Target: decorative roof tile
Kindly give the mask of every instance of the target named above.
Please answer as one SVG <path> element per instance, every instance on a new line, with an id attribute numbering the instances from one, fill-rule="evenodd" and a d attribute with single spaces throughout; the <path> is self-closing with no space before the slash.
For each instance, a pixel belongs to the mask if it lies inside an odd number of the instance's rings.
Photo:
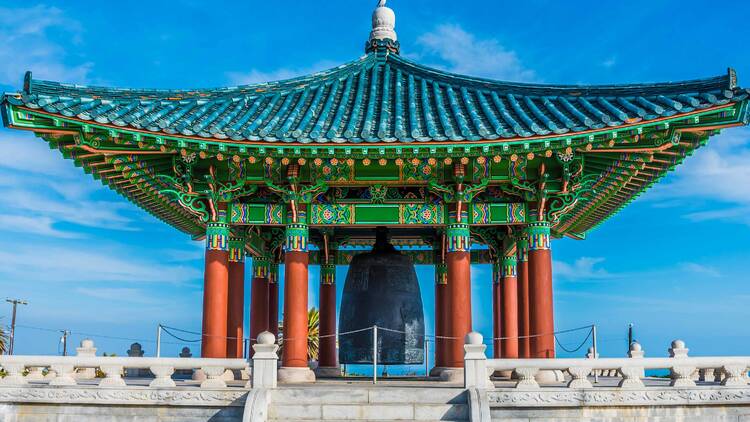
<path id="1" fill-rule="evenodd" d="M 20 97 L 7 95 L 5 101 L 58 115 L 151 132 L 205 138 L 294 143 L 407 143 L 417 141 L 471 141 L 507 138 L 530 138 L 552 134 L 569 134 L 594 129 L 638 123 L 689 112 L 748 98 L 748 92 L 733 85 L 733 73 L 712 78 L 672 83 L 588 86 L 528 84 L 497 81 L 453 74 L 419 65 L 380 47 L 353 62 L 326 71 L 288 80 L 225 88 L 193 90 L 156 90 L 91 87 L 31 79 L 29 73 Z"/>

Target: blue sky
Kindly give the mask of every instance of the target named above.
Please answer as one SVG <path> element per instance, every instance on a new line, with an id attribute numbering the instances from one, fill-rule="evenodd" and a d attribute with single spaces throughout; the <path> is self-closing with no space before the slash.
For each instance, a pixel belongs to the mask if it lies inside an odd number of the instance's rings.
<path id="1" fill-rule="evenodd" d="M 93 335 L 100 352 L 124 353 L 131 341 L 102 336 L 140 339 L 147 354 L 153 353 L 156 322 L 191 330 L 200 330 L 202 290 L 202 244 L 152 218 L 84 174 L 30 134 L 0 129 L 0 239 L 0 295 L 27 299 L 31 303 L 19 310 L 17 353 L 57 353 L 60 328 Z M 556 327 L 562 329 L 597 323 L 602 356 L 624 355 L 627 324 L 632 322 L 648 356 L 663 356 L 672 338 L 683 338 L 693 354 L 748 354 L 748 265 L 750 255 L 750 129 L 726 130 L 640 199 L 580 242 L 568 239 L 553 241 Z M 232 85 L 294 76 L 353 60 L 362 54 L 375 1 L 237 2 L 159 1 L 118 3 L 67 0 L 33 4 L 0 3 L 0 91 L 19 90 L 24 70 L 32 70 L 35 77 L 68 82 L 131 87 L 178 88 Z M 624 83 L 689 79 L 723 74 L 730 65 L 737 70 L 741 87 L 750 84 L 750 60 L 746 45 L 750 29 L 736 18 L 750 13 L 750 5 L 739 1 L 730 9 L 689 2 L 530 2 L 392 0 L 403 54 L 417 61 L 457 72 L 500 79 L 555 83 Z M 490 268 L 473 266 L 474 326 L 488 337 L 491 333 Z M 433 272 L 427 267 L 418 268 L 428 326 L 432 330 Z M 310 301 L 317 305 L 318 268 L 310 268 Z M 180 347 L 191 344 L 175 341 L 164 345 L 165 354 L 175 355 Z M 570 348 L 584 339 L 578 332 L 560 339 Z M 2 303 L 0 315 L 9 324 L 10 306 Z M 340 267 L 338 288 L 342 289 L 346 269 Z M 84 335 L 74 334 L 71 340 L 76 344 Z"/>

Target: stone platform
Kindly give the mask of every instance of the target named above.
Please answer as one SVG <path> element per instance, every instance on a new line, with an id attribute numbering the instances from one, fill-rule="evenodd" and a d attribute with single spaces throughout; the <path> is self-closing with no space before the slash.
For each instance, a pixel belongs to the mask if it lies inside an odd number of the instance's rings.
<path id="1" fill-rule="evenodd" d="M 625 389 L 617 387 L 620 377 L 601 377 L 592 388 L 569 389 L 563 383 L 546 385 L 532 391 L 524 391 L 513 387 L 514 381 L 496 380 L 492 390 L 466 389 L 460 385 L 424 379 L 382 379 L 375 385 L 368 379 L 331 379 L 310 384 L 284 385 L 264 392 L 267 399 L 246 405 L 248 395 L 258 394 L 259 390 L 247 390 L 242 382 L 229 382 L 226 388 L 214 389 L 201 388 L 194 380 L 179 380 L 174 388 L 148 388 L 149 379 L 129 379 L 127 387 L 101 388 L 93 382 L 82 382 L 75 386 L 52 387 L 40 381 L 17 387 L 0 386 L 0 422 L 144 421 L 233 422 L 265 421 L 274 422 L 360 421 L 442 421 L 465 422 L 566 420 L 571 421 L 731 421 L 750 421 L 750 387 L 746 385 L 731 387 L 709 382 L 699 382 L 696 386 L 684 388 L 669 386 L 669 378 L 644 378 L 644 387 L 637 389 Z M 259 412 L 251 413 L 251 405 L 266 407 Z"/>

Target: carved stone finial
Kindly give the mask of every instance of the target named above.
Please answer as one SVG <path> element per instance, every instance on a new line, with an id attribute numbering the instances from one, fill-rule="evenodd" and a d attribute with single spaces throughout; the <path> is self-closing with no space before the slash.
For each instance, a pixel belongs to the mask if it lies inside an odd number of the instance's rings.
<path id="1" fill-rule="evenodd" d="M 641 345 L 636 341 L 630 344 L 630 345 L 628 353 L 628 357 L 633 358 L 643 358 L 645 353 L 643 350 Z"/>
<path id="2" fill-rule="evenodd" d="M 380 0 L 377 7 L 372 14 L 372 30 L 370 34 L 370 41 L 377 40 L 389 39 L 393 41 L 397 41 L 397 35 L 395 31 L 395 26 L 396 20 L 394 11 L 386 6 L 385 5 L 386 1 Z"/>
<path id="3" fill-rule="evenodd" d="M 366 50 L 369 52 L 382 46 L 394 52 L 398 53 L 399 48 L 397 40 L 397 35 L 395 31 L 396 18 L 393 10 L 386 6 L 386 0 L 379 0 L 377 6 L 372 15 L 372 29 L 367 44 Z"/>

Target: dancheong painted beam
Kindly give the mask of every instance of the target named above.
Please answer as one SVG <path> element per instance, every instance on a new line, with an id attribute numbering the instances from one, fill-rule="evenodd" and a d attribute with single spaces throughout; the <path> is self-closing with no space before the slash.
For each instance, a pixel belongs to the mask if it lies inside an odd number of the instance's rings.
<path id="1" fill-rule="evenodd" d="M 272 242 L 272 229 L 300 217 L 313 228 L 386 225 L 440 227 L 463 219 L 472 226 L 522 224 L 538 220 L 550 221 L 553 235 L 580 238 L 641 194 L 723 128 L 748 124 L 750 91 L 739 87 L 733 70 L 721 76 L 683 82 L 593 86 L 524 84 L 483 79 L 431 69 L 401 56 L 395 40 L 375 38 L 368 42 L 366 56 L 330 70 L 290 80 L 234 87 L 193 90 L 152 90 L 93 87 L 38 80 L 27 73 L 21 91 L 4 94 L 0 106 L 5 127 L 33 131 L 84 171 L 165 222 L 197 238 L 205 235 L 213 202 L 228 202 L 231 230 L 254 239 L 251 254 Z"/>

